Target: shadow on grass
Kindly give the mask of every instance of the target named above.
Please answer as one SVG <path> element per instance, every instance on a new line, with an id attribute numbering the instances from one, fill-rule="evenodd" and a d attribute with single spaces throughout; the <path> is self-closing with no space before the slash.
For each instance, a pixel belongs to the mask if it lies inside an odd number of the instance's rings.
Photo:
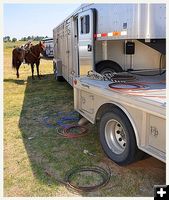
<path id="1" fill-rule="evenodd" d="M 4 82 L 15 83 L 19 85 L 24 85 L 24 82 L 26 81 L 22 80 L 17 79 L 19 80 L 15 79 L 4 79 Z"/>
<path id="2" fill-rule="evenodd" d="M 77 167 L 77 165 L 93 165 L 105 167 L 106 164 L 111 168 L 112 172 L 109 184 L 98 190 L 87 193 L 78 192 L 78 195 L 85 196 L 153 196 L 153 189 L 152 185 L 164 184 L 165 180 L 165 170 L 164 165 L 155 160 L 147 159 L 147 161 L 141 161 L 124 168 L 118 166 L 111 161 L 103 154 L 98 137 L 96 126 L 89 126 L 89 134 L 84 137 L 73 139 L 64 138 L 58 135 L 55 127 L 51 128 L 44 124 L 44 118 L 49 116 L 58 114 L 58 112 L 68 112 L 73 111 L 73 88 L 66 82 L 57 82 L 52 75 L 49 74 L 42 77 L 41 81 L 36 78 L 34 81 L 31 77 L 28 77 L 25 91 L 23 105 L 19 121 L 19 126 L 23 140 L 31 165 L 31 169 L 36 179 L 40 182 L 40 186 L 33 182 L 33 191 L 31 191 L 32 196 L 56 196 L 62 194 L 62 196 L 72 196 L 69 190 L 66 190 L 62 182 L 64 179 L 66 172 L 73 168 Z M 98 177 L 94 176 L 88 176 L 85 180 L 81 179 L 75 180 L 81 185 L 98 183 Z M 84 154 L 84 150 L 87 150 L 97 156 L 91 156 Z M 139 189 L 143 188 L 144 193 Z M 156 176 L 156 172 L 161 175 Z"/>
<path id="3" fill-rule="evenodd" d="M 61 111 L 62 112 L 68 112 L 73 111 L 73 89 L 68 83 L 64 82 L 57 82 L 51 74 L 42 77 L 42 79 L 33 81 L 31 77 L 28 77 L 25 91 L 24 100 L 19 122 L 19 128 L 20 128 L 23 140 L 31 165 L 33 173 L 36 178 L 41 181 L 42 187 L 48 185 L 53 185 L 54 187 L 58 187 L 62 185 L 59 181 L 63 181 L 66 172 L 71 169 L 79 165 L 88 165 L 96 163 L 98 158 L 94 159 L 85 155 L 82 151 L 87 148 L 90 152 L 100 151 L 100 145 L 98 145 L 97 137 L 93 129 L 93 133 L 90 136 L 86 136 L 81 138 L 72 139 L 66 139 L 58 135 L 55 128 L 52 128 L 45 126 L 43 119 L 48 116 L 56 114 Z M 44 188 L 44 192 L 42 195 L 46 196 Z M 67 196 L 65 193 L 63 196 Z"/>

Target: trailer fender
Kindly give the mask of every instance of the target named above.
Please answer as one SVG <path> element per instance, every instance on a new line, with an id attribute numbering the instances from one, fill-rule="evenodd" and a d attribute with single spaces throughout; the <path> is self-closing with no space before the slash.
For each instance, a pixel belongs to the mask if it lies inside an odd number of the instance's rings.
<path id="1" fill-rule="evenodd" d="M 114 108 L 115 110 L 115 108 L 120 110 L 126 115 L 130 122 L 133 128 L 135 135 L 137 145 L 138 149 L 140 145 L 138 144 L 140 144 L 138 131 L 134 121 L 132 117 L 128 111 L 120 104 L 115 102 L 110 102 L 112 103 L 108 103 L 101 105 L 96 114 L 95 120 L 98 121 L 101 117 L 103 115 L 106 113 L 111 111 L 112 109 L 112 113 Z"/>

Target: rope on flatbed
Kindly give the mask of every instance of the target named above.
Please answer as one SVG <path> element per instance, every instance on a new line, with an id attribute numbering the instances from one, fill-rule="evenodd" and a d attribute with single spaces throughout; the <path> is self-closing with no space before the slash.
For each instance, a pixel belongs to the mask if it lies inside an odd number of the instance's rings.
<path id="1" fill-rule="evenodd" d="M 137 78 L 133 75 L 131 75 L 113 72 L 114 73 L 109 73 L 102 75 L 99 73 L 93 70 L 90 70 L 89 72 L 88 70 L 87 77 L 94 80 L 109 81 L 113 82 L 114 83 L 125 83 L 127 81 L 132 81 L 136 79 Z"/>

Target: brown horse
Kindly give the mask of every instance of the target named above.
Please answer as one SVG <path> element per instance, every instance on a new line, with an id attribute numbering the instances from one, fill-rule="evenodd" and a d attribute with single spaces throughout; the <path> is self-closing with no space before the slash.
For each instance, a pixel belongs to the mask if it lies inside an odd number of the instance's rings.
<path id="1" fill-rule="evenodd" d="M 22 63 L 24 60 L 25 58 L 25 62 L 28 64 L 31 64 L 32 74 L 32 79 L 34 79 L 34 64 L 36 64 L 38 78 L 40 79 L 39 71 L 40 57 L 40 53 L 42 53 L 45 49 L 45 45 L 40 40 L 39 44 L 35 45 L 32 45 L 29 49 L 25 50 L 26 49 L 18 47 L 14 49 L 13 48 L 12 55 L 12 64 L 13 68 L 15 68 L 17 72 L 16 74 L 18 79 L 19 77 L 19 68 Z"/>

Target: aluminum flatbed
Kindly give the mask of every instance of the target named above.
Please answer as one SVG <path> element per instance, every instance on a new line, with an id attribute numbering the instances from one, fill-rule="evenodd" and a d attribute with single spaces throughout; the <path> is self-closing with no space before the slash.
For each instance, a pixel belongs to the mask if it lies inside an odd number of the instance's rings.
<path id="1" fill-rule="evenodd" d="M 113 106 L 125 113 L 133 127 L 135 135 L 138 148 L 163 161 L 165 161 L 165 129 L 166 107 L 166 91 L 165 74 L 164 72 L 157 76 L 155 71 L 151 77 L 148 72 L 146 76 L 134 75 L 135 79 L 129 82 L 114 84 L 110 81 L 94 80 L 86 76 L 82 77 L 76 78 L 76 84 L 74 84 L 74 89 L 75 109 L 82 115 L 91 122 L 94 123 L 98 120 L 101 120 L 103 115 L 108 112 L 113 111 Z M 112 84 L 112 88 L 110 88 L 109 84 Z"/>

